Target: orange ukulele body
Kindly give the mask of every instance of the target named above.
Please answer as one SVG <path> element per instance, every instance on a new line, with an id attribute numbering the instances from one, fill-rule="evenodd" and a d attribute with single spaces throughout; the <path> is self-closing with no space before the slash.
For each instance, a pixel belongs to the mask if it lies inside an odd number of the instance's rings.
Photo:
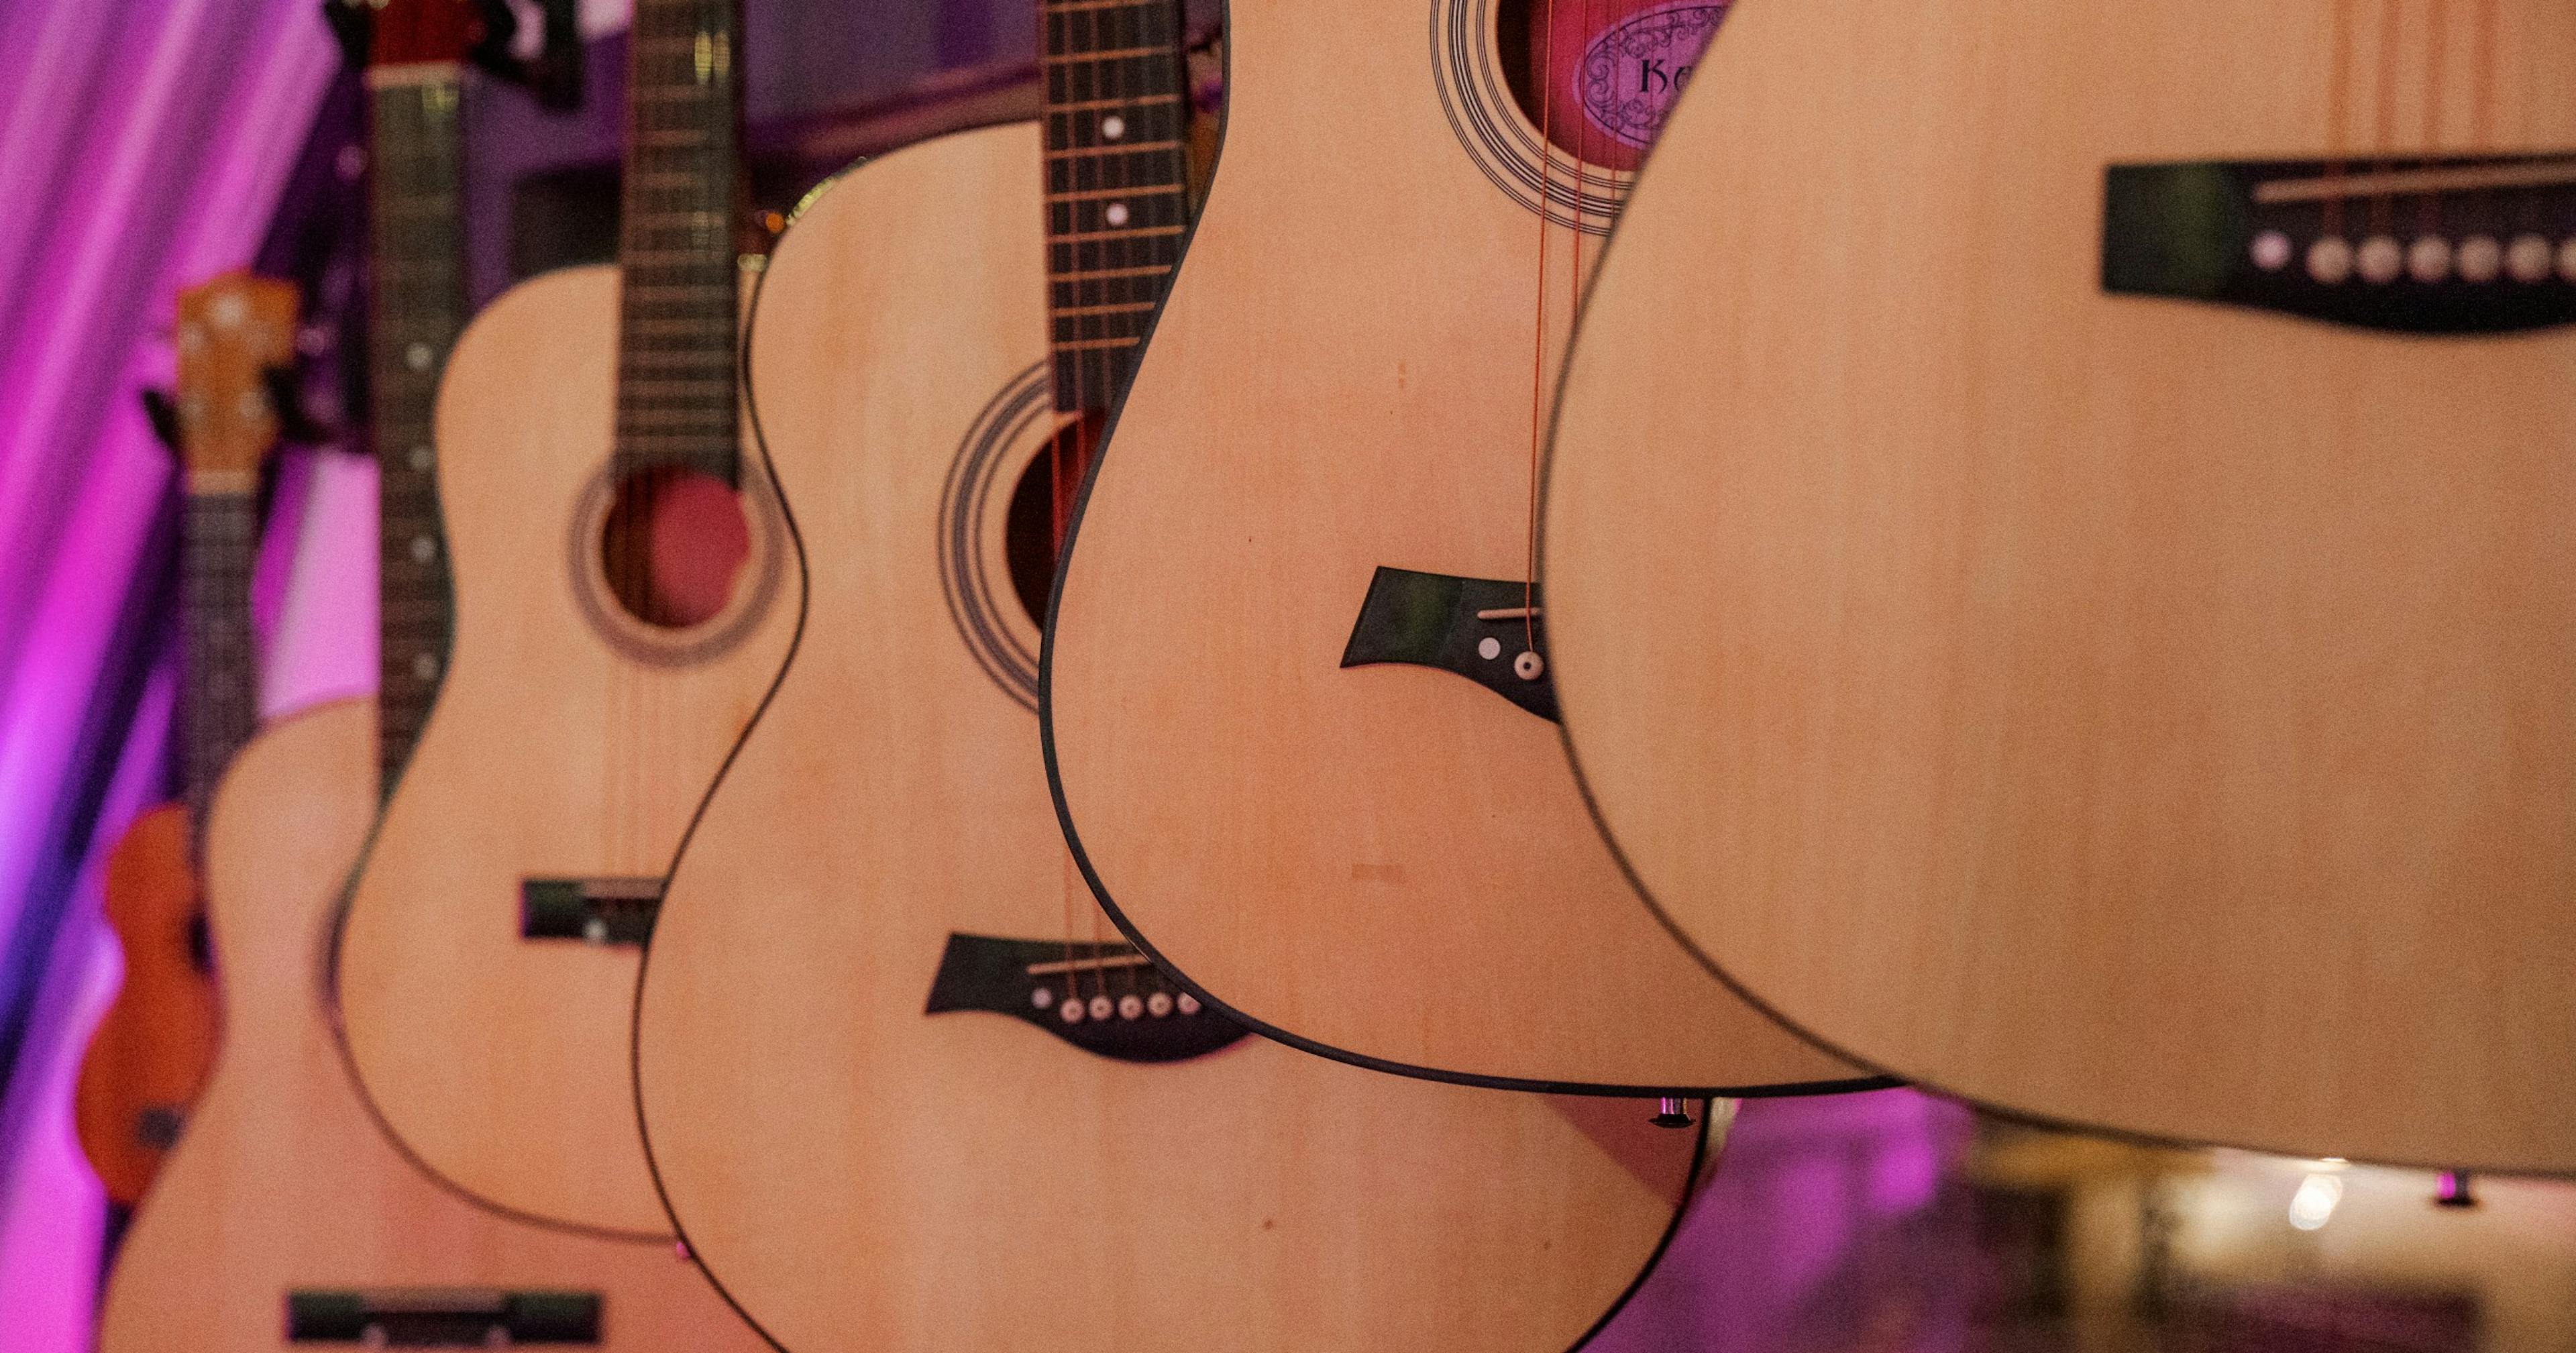
<path id="1" fill-rule="evenodd" d="M 106 859 L 104 907 L 124 956 L 124 978 L 113 1003 L 93 1033 L 76 1082 L 75 1122 L 82 1149 L 114 1202 L 130 1207 L 141 1198 L 212 1069 L 219 1005 L 206 953 L 200 882 L 190 853 L 190 813 L 184 804 L 168 803 L 149 810 L 130 825 Z"/>

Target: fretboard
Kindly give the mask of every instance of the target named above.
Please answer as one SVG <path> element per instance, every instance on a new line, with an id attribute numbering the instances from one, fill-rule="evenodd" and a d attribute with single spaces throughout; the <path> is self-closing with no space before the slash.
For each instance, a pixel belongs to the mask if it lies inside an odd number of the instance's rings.
<path id="1" fill-rule="evenodd" d="M 738 483 L 738 438 L 736 389 L 738 269 L 734 233 L 739 197 L 739 60 L 736 0 L 636 0 L 630 39 L 630 90 L 619 260 L 622 278 L 617 454 L 621 470 L 679 464 Z"/>
<path id="2" fill-rule="evenodd" d="M 443 674 L 452 633 L 451 581 L 437 493 L 432 419 L 440 375 L 465 319 L 459 67 L 439 65 L 380 68 L 371 74 L 371 259 L 373 298 L 370 373 L 374 441 L 380 468 L 380 596 L 379 785 L 388 794 L 420 735 Z"/>
<path id="3" fill-rule="evenodd" d="M 1181 8 L 1177 0 L 1041 0 L 1050 321 L 1055 401 L 1062 414 L 1096 414 L 1108 410 L 1123 392 L 1138 348 L 1178 259 L 1187 224 L 1186 145 L 1188 103 L 1180 40 Z"/>
<path id="4" fill-rule="evenodd" d="M 183 529 L 183 599 L 186 627 L 179 721 L 184 795 L 200 832 L 213 790 L 235 752 L 249 740 L 257 727 L 257 665 L 251 619 L 250 585 L 258 541 L 255 494 L 245 489 L 191 489 Z"/>

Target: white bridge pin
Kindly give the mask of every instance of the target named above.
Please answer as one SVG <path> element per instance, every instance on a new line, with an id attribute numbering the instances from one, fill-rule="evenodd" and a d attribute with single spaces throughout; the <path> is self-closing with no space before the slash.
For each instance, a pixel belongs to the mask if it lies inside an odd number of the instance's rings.
<path id="1" fill-rule="evenodd" d="M 1535 651 L 1523 651 L 1514 659 L 1513 670 L 1518 677 L 1525 681 L 1535 681 L 1543 675 L 1545 670 L 1545 662 Z"/>
<path id="2" fill-rule="evenodd" d="M 1068 997 L 1060 1006 L 1059 1017 L 1068 1025 L 1080 1024 L 1086 1016 L 1086 1005 L 1081 999 Z"/>
<path id="3" fill-rule="evenodd" d="M 2553 248 L 2548 240 L 2536 234 L 2524 234 L 2515 238 L 2509 247 L 2506 257 L 2507 270 L 2515 281 L 2526 284 L 2537 284 L 2547 279 L 2553 267 Z"/>
<path id="4" fill-rule="evenodd" d="M 2276 273 L 2287 267 L 2293 259 L 2295 251 L 2292 241 L 2286 233 L 2274 229 L 2259 233 L 2252 242 L 2251 255 L 2257 267 L 2266 273 Z"/>
<path id="5" fill-rule="evenodd" d="M 1092 997 L 1089 1003 L 1089 1016 L 1095 1020 L 1104 1020 L 1110 1018 L 1114 1010 L 1113 1002 L 1105 994 Z"/>
<path id="6" fill-rule="evenodd" d="M 2307 255 L 2307 269 L 2311 278 L 2319 284 L 2331 286 L 2341 284 L 2350 278 L 2354 263 L 2354 252 L 2349 242 L 2338 236 L 2329 235 L 2318 239 L 2310 248 Z"/>
<path id="7" fill-rule="evenodd" d="M 2395 281 L 2405 269 L 2405 251 L 2395 238 L 2381 235 L 2371 237 L 2363 243 L 2356 257 L 2358 271 L 2365 281 L 2375 285 L 2384 285 Z"/>
<path id="8" fill-rule="evenodd" d="M 2408 248 L 2407 273 L 2418 283 L 2428 285 L 2441 283 L 2450 277 L 2455 254 L 2450 242 L 2442 237 L 2428 234 L 2420 237 Z"/>
<path id="9" fill-rule="evenodd" d="M 1055 997 L 1051 988 L 1044 986 L 1038 986 L 1032 992 L 1031 999 L 1034 1007 L 1042 1011 L 1051 1007 L 1054 1003 Z"/>
<path id="10" fill-rule="evenodd" d="M 1139 997 L 1131 993 L 1120 998 L 1118 1002 L 1118 1013 L 1121 1019 L 1130 1021 L 1140 1018 L 1144 1012 L 1144 1001 Z"/>
<path id="11" fill-rule="evenodd" d="M 2463 241 L 2458 250 L 2458 268 L 2460 276 L 2470 283 L 2483 285 L 2494 282 L 2502 273 L 2504 265 L 2504 249 L 2502 244 L 2492 236 L 2478 235 Z"/>
<path id="12" fill-rule="evenodd" d="M 1201 1003 L 1186 992 L 1177 997 L 1177 1008 L 1182 1015 L 1195 1015 L 1202 1009 Z"/>
<path id="13" fill-rule="evenodd" d="M 1157 1018 L 1167 1017 L 1173 1009 L 1173 1001 L 1170 994 L 1158 991 L 1146 999 L 1146 1008 L 1151 1015 Z"/>

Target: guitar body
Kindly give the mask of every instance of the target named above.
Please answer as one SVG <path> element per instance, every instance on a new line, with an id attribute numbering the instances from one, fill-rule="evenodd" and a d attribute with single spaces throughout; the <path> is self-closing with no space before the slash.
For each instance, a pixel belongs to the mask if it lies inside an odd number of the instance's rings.
<path id="1" fill-rule="evenodd" d="M 2575 223 L 2563 186 L 2440 188 L 2467 161 L 2576 147 L 2576 9 L 2524 0 L 2473 8 L 2286 0 L 2101 6 L 2026 0 L 1874 0 L 1835 7 L 1745 0 L 1703 64 L 1612 247 L 1569 372 L 1548 486 L 1546 556 L 1569 737 L 1603 820 L 1652 899 L 1709 962 L 1800 1029 L 1875 1066 L 2017 1113 L 2174 1139 L 2457 1168 L 2576 1169 L 2576 989 L 2566 979 L 2576 881 L 2576 534 L 2576 338 L 2553 252 Z M 2365 177 L 2386 165 L 2427 174 L 2404 196 Z M 2369 281 L 2371 251 L 2387 247 L 2408 273 Z"/>
<path id="2" fill-rule="evenodd" d="M 598 579 L 596 541 L 609 460 L 617 306 L 616 270 L 596 267 L 547 275 L 512 290 L 477 317 L 451 356 L 438 407 L 439 486 L 453 552 L 456 637 L 444 687 L 362 865 L 339 942 L 338 987 L 350 1050 L 368 1096 L 407 1148 L 441 1178 L 512 1213 L 630 1236 L 668 1234 L 634 1131 L 628 1028 L 636 966 L 633 946 L 522 936 L 524 885 L 535 879 L 657 885 L 697 804 L 781 660 L 794 617 L 774 604 L 779 546 L 772 520 L 752 512 L 753 554 L 732 608 L 705 629 L 738 631 L 720 651 L 689 655 L 628 619 Z"/>
<path id="3" fill-rule="evenodd" d="M 321 966 L 341 886 L 374 814 L 374 705 L 358 700 L 326 706 L 278 724 L 243 752 L 213 803 L 208 836 L 209 891 L 228 995 L 221 1060 L 183 1139 L 126 1236 L 104 1302 L 100 1347 L 108 1353 L 156 1353 L 177 1348 L 222 1353 L 287 1349 L 289 1294 L 366 1293 L 419 1305 L 422 1290 L 597 1293 L 605 1349 L 755 1350 L 759 1341 L 670 1245 L 608 1243 L 506 1221 L 440 1187 L 404 1162 L 377 1129 L 354 1090 L 325 1014 Z M 453 1342 L 482 1346 L 482 1331 Z"/>
<path id="4" fill-rule="evenodd" d="M 91 1036 L 76 1083 L 75 1122 L 82 1149 L 113 1201 L 130 1208 L 142 1198 L 215 1061 L 218 1014 L 217 993 L 201 952 L 201 900 L 190 840 L 189 813 L 183 804 L 163 804 L 133 820 L 105 861 L 104 912 L 124 955 L 123 979 L 117 995 Z"/>
<path id="5" fill-rule="evenodd" d="M 1228 125 L 1211 193 L 1082 506 L 1054 616 L 1047 680 L 1047 733 L 1067 831 L 1120 926 L 1227 1010 L 1309 1047 L 1369 1064 L 1524 1086 L 1818 1088 L 1862 1074 L 1788 1035 L 1712 981 L 1640 907 L 1592 828 L 1550 720 L 1513 702 L 1526 626 L 1493 625 L 1492 690 L 1455 672 L 1394 662 L 1345 666 L 1381 567 L 1496 581 L 1528 578 L 1536 372 L 1561 342 L 1577 252 L 1588 256 L 1624 177 L 1596 168 L 1584 209 L 1544 232 L 1553 260 L 1540 281 L 1541 217 L 1503 183 L 1517 161 L 1455 129 L 1453 111 L 1473 101 L 1526 151 L 1539 140 L 1469 43 L 1463 81 L 1427 43 L 1421 5 L 1236 3 L 1230 7 Z M 1493 14 L 1473 0 L 1437 0 L 1434 36 L 1492 34 Z M 1525 605 L 1513 581 L 1486 606 Z"/>
<path id="6" fill-rule="evenodd" d="M 808 624 L 777 693 L 727 770 L 675 871 L 637 995 L 639 1101 L 657 1174 L 692 1253 L 776 1342 L 795 1350 L 1008 1350 L 1566 1349 L 1612 1307 L 1657 1251 L 1686 1192 L 1702 1134 L 1649 1127 L 1650 1103 L 1508 1095 L 1370 1074 L 1252 1037 L 1189 1003 L 1141 964 L 1075 975 L 1077 1002 L 1101 998 L 1102 1018 L 1064 1024 L 1063 977 L 1029 973 L 1031 961 L 1095 954 L 1106 927 L 1067 861 L 1042 774 L 1033 707 L 1037 629 L 1006 577 L 1008 503 L 1050 433 L 1038 130 L 1023 122 L 945 137 L 869 161 L 809 206 L 781 243 L 754 314 L 749 387 L 774 477 L 803 541 Z"/>

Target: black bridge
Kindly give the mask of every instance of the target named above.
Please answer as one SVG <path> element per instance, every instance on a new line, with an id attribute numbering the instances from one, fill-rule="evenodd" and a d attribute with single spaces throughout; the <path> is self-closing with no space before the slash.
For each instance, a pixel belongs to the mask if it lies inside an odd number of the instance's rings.
<path id="1" fill-rule="evenodd" d="M 577 940 L 596 945 L 641 946 L 649 939 L 665 887 L 661 879 L 625 878 L 529 878 L 521 883 L 521 933 L 523 938 Z"/>
<path id="2" fill-rule="evenodd" d="M 1244 1038 L 1248 1030 L 1204 1007 L 1195 997 L 1173 985 L 1151 961 L 1129 945 L 1022 940 L 951 934 L 928 999 L 926 1014 L 974 1011 L 1011 1016 L 1038 1027 L 1089 1053 L 1136 1064 L 1172 1062 L 1208 1054 Z"/>
<path id="3" fill-rule="evenodd" d="M 505 1291 L 482 1289 L 295 1290 L 286 1296 L 286 1330 L 289 1343 L 353 1343 L 374 1347 L 475 1348 L 521 1344 L 597 1345 L 601 1340 L 602 1297 L 597 1293 L 566 1291 Z"/>
<path id="4" fill-rule="evenodd" d="M 1408 664 L 1447 671 L 1483 685 L 1524 710 L 1554 723 L 1559 710 L 1546 660 L 1544 626 L 1534 586 L 1518 582 L 1472 579 L 1382 567 L 1375 573 L 1340 664 L 1344 668 L 1375 664 Z"/>
<path id="5" fill-rule="evenodd" d="M 2576 323 L 2576 155 L 2520 157 L 2209 162 L 2112 166 L 2106 179 L 2102 285 L 2110 293 L 2200 300 L 2395 333 L 2465 335 L 2525 332 Z"/>

